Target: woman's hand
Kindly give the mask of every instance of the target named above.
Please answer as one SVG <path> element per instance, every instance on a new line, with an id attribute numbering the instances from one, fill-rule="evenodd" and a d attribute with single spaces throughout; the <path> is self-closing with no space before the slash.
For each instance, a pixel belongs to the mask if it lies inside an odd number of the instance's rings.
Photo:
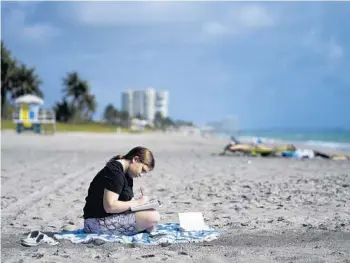
<path id="1" fill-rule="evenodd" d="M 138 200 L 140 206 L 141 205 L 147 203 L 149 201 L 149 197 L 147 196 L 142 195 Z"/>

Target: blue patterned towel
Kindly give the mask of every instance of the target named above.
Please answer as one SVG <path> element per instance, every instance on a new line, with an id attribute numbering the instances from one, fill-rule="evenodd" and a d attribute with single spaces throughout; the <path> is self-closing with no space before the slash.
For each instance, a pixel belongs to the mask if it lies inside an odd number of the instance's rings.
<path id="1" fill-rule="evenodd" d="M 133 243 L 138 244 L 142 244 L 155 245 L 163 243 L 184 243 L 199 242 L 210 241 L 215 239 L 219 236 L 219 232 L 217 230 L 210 228 L 209 230 L 197 231 L 181 231 L 179 228 L 179 224 L 175 223 L 169 223 L 165 224 L 161 224 L 157 226 L 156 230 L 151 233 L 141 233 L 131 236 L 122 235 L 102 234 L 88 234 L 83 231 L 83 229 L 79 229 L 75 231 L 64 231 L 54 236 L 58 240 L 64 239 L 69 240 L 73 243 L 88 243 L 92 241 L 97 239 L 102 240 L 108 242 L 117 242 L 127 244 Z"/>

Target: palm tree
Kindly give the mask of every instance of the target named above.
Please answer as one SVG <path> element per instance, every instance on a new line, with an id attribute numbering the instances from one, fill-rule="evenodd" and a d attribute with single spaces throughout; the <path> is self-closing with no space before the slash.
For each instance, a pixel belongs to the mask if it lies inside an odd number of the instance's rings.
<path id="1" fill-rule="evenodd" d="M 87 93 L 83 95 L 82 102 L 81 102 L 84 106 L 82 110 L 85 111 L 85 119 L 88 120 L 92 120 L 93 116 L 94 113 L 96 112 L 97 104 L 95 95 L 88 93 Z"/>
<path id="2" fill-rule="evenodd" d="M 17 67 L 16 74 L 17 82 L 15 87 L 13 87 L 12 92 L 12 99 L 28 94 L 31 94 L 36 95 L 42 98 L 43 98 L 43 94 L 39 87 L 42 83 L 38 76 L 35 72 L 35 68 L 29 68 L 29 69 L 24 65 L 22 64 L 18 69 Z"/>
<path id="3" fill-rule="evenodd" d="M 72 108 L 72 104 L 71 106 L 66 99 L 62 99 L 64 100 L 60 103 L 61 102 L 57 102 L 53 109 L 54 109 L 56 117 L 56 120 L 61 122 L 65 122 L 67 123 L 73 116 L 74 112 Z"/>
<path id="4" fill-rule="evenodd" d="M 68 73 L 66 77 L 63 79 L 63 83 L 64 87 L 63 90 L 64 96 L 65 98 L 72 97 L 72 101 L 74 106 L 78 106 L 78 101 L 82 95 L 81 81 L 79 77 L 77 72 L 70 72 L 72 73 Z"/>
<path id="5" fill-rule="evenodd" d="M 115 123 L 117 118 L 118 113 L 116 109 L 112 104 L 108 104 L 105 108 L 103 116 L 103 119 L 108 123 Z"/>
<path id="6" fill-rule="evenodd" d="M 88 112 L 92 111 L 94 112 L 96 108 L 96 102 L 94 96 L 89 94 L 89 85 L 87 81 L 81 80 L 77 72 L 69 72 L 63 80 L 64 87 L 63 91 L 64 95 L 64 98 L 71 98 L 72 105 L 76 113 L 74 117 L 76 119 L 81 119 L 84 108 L 88 107 Z"/>
<path id="7" fill-rule="evenodd" d="M 16 71 L 16 62 L 15 60 L 11 58 L 11 54 L 9 50 L 7 50 L 2 40 L 1 45 L 1 107 L 2 115 L 3 117 L 7 117 L 6 105 L 7 103 L 7 96 L 9 92 L 11 92 L 12 88 L 14 84 L 14 78 Z"/>
<path id="8" fill-rule="evenodd" d="M 7 116 L 7 98 L 10 93 L 12 100 L 22 95 L 29 94 L 39 95 L 37 96 L 43 97 L 43 93 L 40 88 L 40 86 L 42 83 L 38 76 L 35 72 L 35 68 L 28 68 L 23 64 L 19 67 L 16 58 L 12 58 L 11 52 L 7 49 L 3 41 L 1 43 L 1 104 L 2 116 L 6 118 Z"/>

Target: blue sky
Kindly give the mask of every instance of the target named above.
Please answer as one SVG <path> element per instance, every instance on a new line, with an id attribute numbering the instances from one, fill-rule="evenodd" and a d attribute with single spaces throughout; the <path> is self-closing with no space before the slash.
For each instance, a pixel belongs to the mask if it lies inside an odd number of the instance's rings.
<path id="1" fill-rule="evenodd" d="M 99 108 L 95 118 L 100 118 L 106 104 L 112 103 L 119 108 L 121 104 L 121 93 L 123 89 L 152 87 L 159 90 L 169 89 L 169 115 L 175 119 L 192 120 L 199 124 L 220 119 L 229 116 L 237 116 L 241 128 L 296 127 L 310 128 L 321 127 L 337 127 L 350 128 L 350 10 L 350 3 L 342 2 L 220 2 L 55 2 L 8 2 L 2 4 L 2 39 L 17 58 L 31 66 L 35 66 L 42 80 L 46 106 L 51 106 L 62 97 L 62 79 L 68 71 L 77 70 L 82 77 L 90 82 L 92 91 L 96 96 Z"/>

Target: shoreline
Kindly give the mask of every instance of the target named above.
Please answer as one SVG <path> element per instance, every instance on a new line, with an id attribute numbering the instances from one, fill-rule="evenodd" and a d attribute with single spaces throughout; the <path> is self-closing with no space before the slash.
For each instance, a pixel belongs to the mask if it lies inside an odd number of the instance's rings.
<path id="1" fill-rule="evenodd" d="M 1 134 L 5 135 L 8 134 L 25 137 L 25 136 L 46 138 L 59 136 L 60 137 L 87 137 L 104 138 L 108 137 L 112 138 L 125 137 L 131 136 L 136 138 L 139 137 L 149 137 L 158 136 L 158 140 L 162 140 L 186 138 L 200 141 L 211 144 L 218 145 L 222 144 L 222 149 L 230 142 L 230 136 L 226 135 L 225 136 L 214 134 L 189 134 L 185 132 L 173 132 L 175 131 L 167 132 L 160 131 L 144 132 L 127 132 L 115 133 L 111 132 L 75 131 L 61 131 L 52 135 L 50 134 L 35 134 L 30 132 L 17 135 L 15 131 L 11 130 L 2 130 Z M 328 142 L 322 142 L 319 146 L 318 144 L 312 145 L 307 142 L 301 141 L 296 141 L 282 140 L 271 138 L 267 138 L 251 136 L 242 136 L 236 138 L 245 143 L 251 143 L 258 138 L 262 140 L 264 144 L 270 147 L 281 145 L 293 144 L 300 149 L 307 149 L 314 150 L 328 154 L 350 154 L 350 149 L 345 149 L 337 147 L 332 147 L 333 143 L 329 142 L 329 146 L 321 145 Z"/>
<path id="2" fill-rule="evenodd" d="M 350 141 L 326 140 L 321 140 L 309 138 L 310 139 L 300 140 L 280 139 L 278 136 L 274 137 L 267 136 L 249 135 L 243 135 L 245 134 L 237 136 L 242 142 L 249 143 L 256 141 L 257 138 L 261 139 L 262 141 L 272 145 L 283 144 L 292 144 L 304 149 L 314 149 L 320 151 L 343 153 L 350 154 Z M 88 134 L 95 135 L 93 134 L 108 135 L 121 134 L 126 135 L 155 134 L 166 134 L 184 136 L 209 138 L 211 139 L 226 141 L 228 142 L 231 136 L 225 133 L 215 132 L 202 132 L 200 128 L 193 128 L 176 131 L 165 131 L 167 132 L 159 131 L 128 131 L 124 130 L 120 132 L 114 131 L 95 131 L 93 130 L 89 131 L 71 130 L 60 130 L 55 133 L 58 134 L 70 134 L 81 135 Z M 2 128 L 1 133 L 9 133 L 14 132 L 14 129 L 10 129 Z M 47 136 L 53 135 L 51 134 L 41 134 Z M 192 131 L 194 135 L 188 135 Z"/>

